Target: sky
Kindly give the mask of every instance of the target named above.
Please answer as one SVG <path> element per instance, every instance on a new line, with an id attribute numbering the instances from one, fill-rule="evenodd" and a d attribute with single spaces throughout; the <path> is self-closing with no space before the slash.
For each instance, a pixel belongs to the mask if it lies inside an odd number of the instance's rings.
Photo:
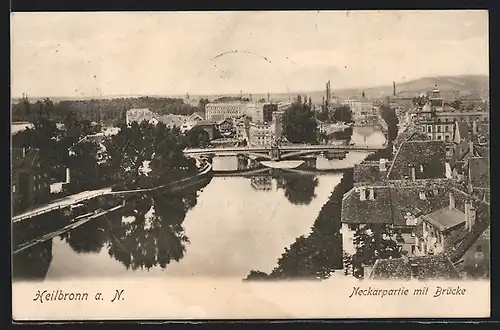
<path id="1" fill-rule="evenodd" d="M 330 79 L 332 89 L 381 86 L 428 76 L 471 74 L 488 74 L 488 11 L 387 11 L 229 12 L 91 12 L 13 13 L 11 17 L 11 90 L 13 97 L 20 97 L 24 93 L 33 97 L 55 96 L 64 97 L 77 97 L 131 95 L 165 95 L 243 93 L 272 93 L 322 90 L 326 81 Z"/>

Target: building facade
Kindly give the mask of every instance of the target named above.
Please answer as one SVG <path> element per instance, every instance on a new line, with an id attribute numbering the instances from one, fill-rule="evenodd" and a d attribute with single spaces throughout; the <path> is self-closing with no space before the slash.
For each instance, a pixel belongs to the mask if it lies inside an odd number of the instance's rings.
<path id="1" fill-rule="evenodd" d="M 235 102 L 231 103 L 210 103 L 206 104 L 205 108 L 206 116 L 206 120 L 217 121 L 222 120 L 228 118 L 234 118 L 239 117 L 242 115 L 247 114 L 249 105 L 247 103 L 239 102 Z"/>
<path id="2" fill-rule="evenodd" d="M 45 202 L 49 199 L 50 193 L 50 179 L 47 172 L 42 167 L 38 149 L 12 148 L 12 180 L 11 184 L 12 196 L 12 204 L 15 213 L 22 211 L 36 204 Z"/>
<path id="3" fill-rule="evenodd" d="M 270 146 L 273 140 L 274 135 L 271 124 L 257 123 L 251 122 L 249 125 L 249 135 L 250 141 L 249 141 L 251 145 L 262 146 Z"/>

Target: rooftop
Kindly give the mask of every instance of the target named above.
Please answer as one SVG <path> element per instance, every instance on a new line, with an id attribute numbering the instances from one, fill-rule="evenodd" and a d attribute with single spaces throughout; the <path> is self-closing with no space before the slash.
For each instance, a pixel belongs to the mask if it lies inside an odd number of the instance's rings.
<path id="1" fill-rule="evenodd" d="M 441 178 L 445 176 L 445 170 L 446 148 L 445 142 L 441 140 L 428 140 L 424 141 L 407 141 L 403 142 L 395 154 L 393 162 L 387 173 L 388 179 L 402 179 L 410 175 L 409 167 L 414 167 L 416 170 L 416 178 Z M 421 165 L 423 168 L 423 172 L 419 171 Z"/>
<path id="2" fill-rule="evenodd" d="M 380 171 L 380 162 L 371 162 L 365 161 L 355 165 L 354 168 L 354 182 L 357 184 L 362 184 L 379 182 L 384 180 L 386 176 L 388 169 L 393 162 L 387 161 L 385 163 L 386 171 Z"/>
<path id="3" fill-rule="evenodd" d="M 473 187 L 482 188 L 490 188 L 490 174 L 489 165 L 484 158 L 478 157 L 472 157 L 468 159 L 469 165 L 469 169 L 470 181 Z"/>
<path id="4" fill-rule="evenodd" d="M 371 279 L 376 279 L 408 280 L 414 278 L 420 280 L 437 280 L 460 279 L 459 273 L 448 257 L 444 254 L 440 254 L 433 256 L 416 257 L 410 258 L 386 259 L 380 259 L 376 261 L 370 276 Z"/>
<path id="5" fill-rule="evenodd" d="M 19 148 L 12 148 L 12 169 L 29 169 L 33 166 L 35 161 L 39 155 L 39 149 L 27 149 Z"/>
<path id="6" fill-rule="evenodd" d="M 437 228 L 442 232 L 446 231 L 459 225 L 465 222 L 465 214 L 459 210 L 455 208 L 450 209 L 450 208 L 446 207 L 429 214 L 423 215 L 422 218 L 425 221 L 431 224 Z"/>
<path id="7" fill-rule="evenodd" d="M 410 218 L 415 218 L 422 214 L 427 214 L 444 207 L 449 203 L 448 193 L 451 186 L 450 180 L 418 180 L 414 182 L 391 181 L 377 185 L 373 185 L 359 186 L 352 189 L 344 195 L 342 203 L 342 214 L 341 218 L 343 223 L 389 223 L 399 226 L 410 226 L 407 222 Z M 360 196 L 363 192 L 362 188 L 364 188 L 365 200 L 360 200 Z M 371 189 L 373 189 L 374 200 L 369 199 Z"/>

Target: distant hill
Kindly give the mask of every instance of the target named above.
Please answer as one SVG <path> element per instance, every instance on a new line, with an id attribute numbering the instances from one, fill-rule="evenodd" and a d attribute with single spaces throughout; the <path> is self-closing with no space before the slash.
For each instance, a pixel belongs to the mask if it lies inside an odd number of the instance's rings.
<path id="1" fill-rule="evenodd" d="M 440 90 L 443 97 L 448 100 L 452 100 L 457 96 L 462 96 L 466 95 L 478 97 L 487 97 L 489 94 L 489 77 L 484 75 L 458 75 L 456 76 L 446 76 L 426 77 L 404 82 L 396 82 L 396 93 L 402 96 L 415 96 L 422 92 L 428 91 L 437 85 Z M 370 99 L 374 98 L 376 99 L 393 95 L 393 85 L 384 86 L 359 88 L 339 89 L 332 89 L 332 93 L 341 99 L 348 99 L 354 96 L 360 97 L 364 90 L 366 95 Z M 297 94 L 306 95 L 312 98 L 313 103 L 321 103 L 326 91 L 313 91 L 282 93 L 270 93 L 270 101 L 287 100 L 294 100 Z M 50 97 L 55 103 L 64 100 L 83 100 L 98 99 L 131 98 L 139 97 L 144 95 L 117 95 L 115 96 L 75 97 L 60 97 L 54 96 Z M 237 94 L 198 95 L 192 94 L 189 101 L 191 103 L 202 98 L 206 98 L 211 101 L 217 98 L 225 96 L 240 96 Z M 252 95 L 252 100 L 255 102 L 262 98 L 267 99 L 267 94 L 256 93 Z M 148 95 L 151 96 L 166 97 L 185 98 L 185 95 Z M 30 101 L 35 102 L 39 99 L 43 98 L 30 98 Z M 249 97 L 249 94 L 244 94 L 243 97 Z M 18 99 L 13 99 L 15 104 Z"/>
<path id="2" fill-rule="evenodd" d="M 487 97 L 489 94 L 489 77 L 482 75 L 460 75 L 458 76 L 448 76 L 426 77 L 401 83 L 396 82 L 396 94 L 400 96 L 415 96 L 422 92 L 430 90 L 436 85 L 445 99 L 453 99 L 457 96 L 462 96 L 466 95 L 478 97 Z M 355 95 L 359 97 L 364 90 L 367 97 L 372 98 L 381 98 L 393 95 L 393 85 L 375 87 L 354 89 L 333 90 L 332 92 L 341 99 L 345 99 Z"/>

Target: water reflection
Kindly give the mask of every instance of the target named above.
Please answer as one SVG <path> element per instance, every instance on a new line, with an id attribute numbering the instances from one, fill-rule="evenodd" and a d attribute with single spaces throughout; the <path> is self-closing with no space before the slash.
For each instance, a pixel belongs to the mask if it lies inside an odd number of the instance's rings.
<path id="1" fill-rule="evenodd" d="M 13 279 L 30 280 L 43 280 L 46 276 L 53 258 L 52 251 L 52 240 L 49 240 L 33 246 L 14 255 L 13 256 Z"/>
<path id="2" fill-rule="evenodd" d="M 295 205 L 309 205 L 316 196 L 315 190 L 318 185 L 318 178 L 313 174 L 306 174 L 290 172 L 276 169 L 269 169 L 269 170 L 259 173 L 259 175 L 254 175 L 250 177 L 250 184 L 255 190 L 262 191 L 283 190 L 285 196 L 289 202 Z"/>
<path id="3" fill-rule="evenodd" d="M 182 225 L 187 211 L 193 204 L 193 200 L 175 196 L 159 196 L 152 197 L 146 196 L 130 204 L 126 211 L 118 213 L 108 221 L 110 234 L 108 254 L 120 262 L 128 269 L 148 269 L 159 265 L 163 270 L 172 260 L 177 261 L 183 258 L 185 250 L 185 244 L 189 242 Z"/>

